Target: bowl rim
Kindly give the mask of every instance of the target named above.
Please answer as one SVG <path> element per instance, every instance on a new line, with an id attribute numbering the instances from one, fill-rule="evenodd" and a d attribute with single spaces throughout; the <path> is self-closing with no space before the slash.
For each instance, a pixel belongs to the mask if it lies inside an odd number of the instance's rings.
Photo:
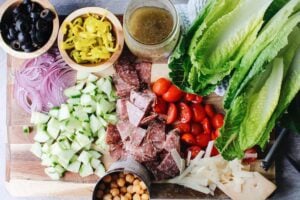
<path id="1" fill-rule="evenodd" d="M 29 59 L 37 57 L 43 54 L 49 50 L 52 47 L 56 40 L 59 28 L 59 17 L 55 8 L 50 2 L 49 0 L 37 1 L 39 0 L 31 0 L 41 5 L 44 8 L 50 9 L 55 15 L 55 17 L 53 21 L 53 26 L 51 35 L 47 42 L 40 48 L 35 51 L 31 52 L 27 52 L 17 51 L 11 48 L 4 40 L 2 36 L 2 34 L 0 34 L 0 45 L 4 50 L 4 51 L 12 56 L 23 59 Z M 0 10 L 0 21 L 1 21 L 6 11 L 13 5 L 17 3 L 21 3 L 23 1 L 21 0 L 7 0 L 1 5 Z"/>
<path id="2" fill-rule="evenodd" d="M 121 55 L 124 45 L 124 38 L 123 29 L 121 23 L 117 17 L 111 12 L 106 9 L 99 7 L 86 7 L 75 10 L 71 13 L 65 18 L 60 27 L 58 34 L 57 45 L 59 50 L 62 57 L 69 66 L 77 70 L 77 71 L 96 72 L 100 72 L 112 66 L 119 57 Z M 118 48 L 112 55 L 109 59 L 105 61 L 98 64 L 94 64 L 93 66 L 87 66 L 84 64 L 79 64 L 74 61 L 68 54 L 66 50 L 62 49 L 61 44 L 64 38 L 63 29 L 65 25 L 65 23 L 68 23 L 81 16 L 85 15 L 87 14 L 93 14 L 101 16 L 105 14 L 106 18 L 111 22 L 113 27 L 114 27 L 116 34 L 116 44 Z"/>

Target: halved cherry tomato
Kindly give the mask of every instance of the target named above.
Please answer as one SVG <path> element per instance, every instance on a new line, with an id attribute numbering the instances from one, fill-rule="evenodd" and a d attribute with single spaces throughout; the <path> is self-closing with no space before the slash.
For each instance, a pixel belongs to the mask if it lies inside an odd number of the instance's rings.
<path id="1" fill-rule="evenodd" d="M 210 122 L 208 118 L 205 118 L 202 122 L 203 129 L 205 134 L 211 134 L 212 131 Z"/>
<path id="2" fill-rule="evenodd" d="M 205 111 L 208 116 L 212 118 L 215 114 L 215 112 L 213 107 L 214 106 L 210 104 L 206 104 L 204 107 Z"/>
<path id="3" fill-rule="evenodd" d="M 190 123 L 182 123 L 180 122 L 175 124 L 175 128 L 178 128 L 179 129 L 181 133 L 186 133 L 191 131 L 191 128 Z"/>
<path id="4" fill-rule="evenodd" d="M 192 104 L 191 108 L 192 106 L 193 116 L 193 121 L 197 122 L 201 122 L 206 116 L 205 111 L 202 105 L 198 104 Z"/>
<path id="5" fill-rule="evenodd" d="M 156 81 L 155 82 L 153 85 L 152 89 L 155 94 L 159 96 L 161 96 L 167 92 L 171 85 L 172 84 L 170 80 L 163 78 L 161 78 Z"/>
<path id="6" fill-rule="evenodd" d="M 188 153 L 190 150 L 191 154 L 191 159 L 194 159 L 198 154 L 201 150 L 202 149 L 198 146 L 192 146 L 188 148 L 187 151 Z"/>
<path id="7" fill-rule="evenodd" d="M 201 134 L 197 136 L 196 137 L 196 144 L 202 148 L 205 148 L 208 144 L 211 139 L 211 136 L 208 134 Z"/>
<path id="8" fill-rule="evenodd" d="M 214 156 L 219 155 L 219 152 L 215 146 L 214 145 L 211 152 L 211 156 Z"/>
<path id="9" fill-rule="evenodd" d="M 177 117 L 177 113 L 178 113 L 176 105 L 174 103 L 170 103 L 169 107 L 168 108 L 167 119 L 166 124 L 171 124 L 176 121 Z"/>
<path id="10" fill-rule="evenodd" d="M 193 103 L 202 103 L 203 99 L 203 97 L 198 95 L 196 95 L 195 100 L 194 98 Z"/>
<path id="11" fill-rule="evenodd" d="M 163 99 L 168 102 L 175 102 L 181 99 L 182 95 L 184 94 L 179 88 L 174 85 L 171 85 L 167 92 L 163 94 Z"/>
<path id="12" fill-rule="evenodd" d="M 161 97 L 157 97 L 155 102 L 154 103 L 153 107 L 153 111 L 160 114 L 166 114 L 168 109 L 168 105 L 167 104 Z"/>
<path id="13" fill-rule="evenodd" d="M 252 158 L 244 158 L 242 161 L 245 163 L 249 164 L 256 161 L 258 159 L 254 157 Z M 257 152 L 255 148 L 253 147 L 254 148 L 247 149 L 245 152 L 245 154 L 256 154 Z"/>
<path id="14" fill-rule="evenodd" d="M 190 108 L 186 103 L 180 102 L 179 105 L 179 120 L 183 123 L 187 123 L 191 121 L 192 117 L 192 112 Z"/>
<path id="15" fill-rule="evenodd" d="M 191 133 L 196 136 L 197 135 L 201 134 L 202 132 L 203 134 L 203 129 L 201 124 L 199 123 L 193 122 L 191 125 Z"/>
<path id="16" fill-rule="evenodd" d="M 189 145 L 193 145 L 197 142 L 196 141 L 194 137 L 191 133 L 185 133 L 181 136 L 181 140 L 185 143 Z"/>
<path id="17" fill-rule="evenodd" d="M 219 113 L 215 115 L 211 120 L 212 120 L 212 124 L 215 129 L 220 128 L 223 126 L 224 122 L 224 116 L 221 114 Z"/>
<path id="18" fill-rule="evenodd" d="M 191 102 L 195 100 L 196 96 L 195 94 L 187 93 L 185 95 L 185 100 Z"/>
<path id="19" fill-rule="evenodd" d="M 216 140 L 220 135 L 220 130 L 219 129 L 215 129 L 217 130 L 213 131 L 211 135 L 212 139 L 212 140 Z"/>

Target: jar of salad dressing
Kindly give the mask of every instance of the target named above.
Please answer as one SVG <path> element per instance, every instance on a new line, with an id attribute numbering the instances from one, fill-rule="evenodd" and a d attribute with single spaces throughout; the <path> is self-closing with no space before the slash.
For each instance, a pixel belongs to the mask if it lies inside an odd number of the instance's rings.
<path id="1" fill-rule="evenodd" d="M 151 61 L 157 61 L 168 57 L 175 47 L 177 43 L 180 33 L 180 26 L 179 17 L 176 10 L 174 6 L 170 0 L 131 0 L 125 12 L 123 23 L 123 27 L 125 39 L 127 45 L 131 52 L 140 58 L 145 59 Z"/>

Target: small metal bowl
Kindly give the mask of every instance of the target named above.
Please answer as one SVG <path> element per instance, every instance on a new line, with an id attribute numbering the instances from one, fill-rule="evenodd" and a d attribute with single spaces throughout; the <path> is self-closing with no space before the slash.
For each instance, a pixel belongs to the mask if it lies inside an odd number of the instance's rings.
<path id="1" fill-rule="evenodd" d="M 150 188 L 151 182 L 149 174 L 145 167 L 136 161 L 130 158 L 125 159 L 127 160 L 122 160 L 114 162 L 110 167 L 109 169 L 103 177 L 99 179 L 94 188 L 93 193 L 92 199 L 94 200 L 98 200 L 100 198 L 97 198 L 97 191 L 99 190 L 99 186 L 102 182 L 103 183 L 104 178 L 108 176 L 109 175 L 113 175 L 113 174 L 122 172 L 125 173 L 129 173 L 136 176 L 142 181 L 144 182 L 147 188 L 149 194 L 150 196 Z"/>
<path id="2" fill-rule="evenodd" d="M 55 14 L 55 18 L 53 20 L 53 24 L 52 33 L 47 43 L 39 49 L 35 50 L 37 51 L 29 52 L 17 51 L 13 49 L 5 42 L 3 36 L 2 38 L 2 34 L 0 34 L 0 44 L 3 49 L 9 54 L 15 57 L 17 57 L 23 59 L 29 59 L 37 57 L 43 54 L 49 50 L 52 47 L 56 40 L 59 28 L 59 18 L 55 9 L 53 5 L 47 0 L 40 1 L 36 0 L 32 0 L 32 2 L 35 2 L 39 4 L 44 8 L 46 8 L 50 10 Z M 24 1 L 20 0 L 7 0 L 1 5 L 0 12 L 0 19 L 1 21 L 4 15 L 8 10 L 13 8 Z"/>
<path id="3" fill-rule="evenodd" d="M 98 7 L 85 7 L 87 8 L 82 8 L 77 10 L 73 12 L 68 16 L 66 18 L 62 24 L 58 34 L 58 47 L 63 59 L 64 59 L 67 64 L 76 70 L 80 71 L 91 72 L 100 72 L 112 66 L 119 57 L 121 55 L 124 43 L 124 39 L 123 30 L 120 22 L 116 16 L 110 12 L 105 9 Z M 67 51 L 62 48 L 61 45 L 65 38 L 65 35 L 63 30 L 66 25 L 64 24 L 71 22 L 77 18 L 79 17 L 83 17 L 88 14 L 94 14 L 100 16 L 101 16 L 105 15 L 106 19 L 111 22 L 112 25 L 112 29 L 116 38 L 116 44 L 118 49 L 116 50 L 108 60 L 95 64 L 79 64 L 74 61 L 69 55 Z"/>

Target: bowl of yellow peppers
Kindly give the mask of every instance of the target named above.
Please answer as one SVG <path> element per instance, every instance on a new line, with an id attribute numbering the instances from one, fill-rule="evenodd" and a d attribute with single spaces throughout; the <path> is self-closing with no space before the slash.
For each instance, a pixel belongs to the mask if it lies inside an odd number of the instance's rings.
<path id="1" fill-rule="evenodd" d="M 124 38 L 122 26 L 120 22 L 116 16 L 107 10 L 99 7 L 87 7 L 76 10 L 66 17 L 61 26 L 58 35 L 58 48 L 64 60 L 73 68 L 79 71 L 92 72 L 96 73 L 105 70 L 113 65 L 120 55 L 124 45 Z"/>

